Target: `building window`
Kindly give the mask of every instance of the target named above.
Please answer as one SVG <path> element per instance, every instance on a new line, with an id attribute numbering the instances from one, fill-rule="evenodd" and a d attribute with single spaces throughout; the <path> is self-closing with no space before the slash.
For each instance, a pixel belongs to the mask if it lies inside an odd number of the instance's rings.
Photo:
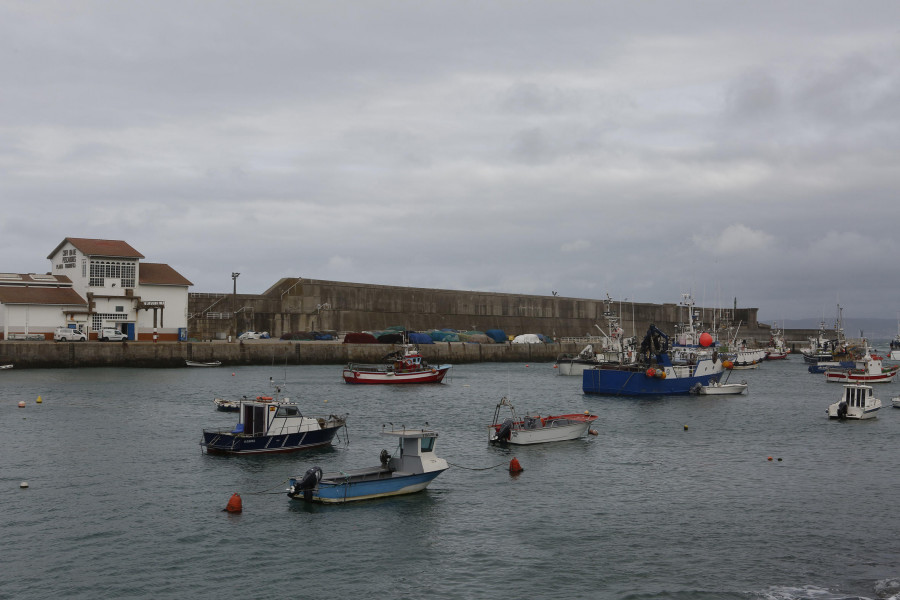
<path id="1" fill-rule="evenodd" d="M 124 312 L 124 306 L 116 306 L 114 310 L 118 313 Z"/>
<path id="2" fill-rule="evenodd" d="M 82 278 L 86 278 L 87 276 L 87 261 L 86 259 L 82 259 Z"/>
<path id="3" fill-rule="evenodd" d="M 95 313 L 91 315 L 92 317 L 92 329 L 95 331 L 100 331 L 104 326 L 109 327 L 114 327 L 119 329 L 118 324 L 127 320 L 127 316 L 123 313 Z"/>
<path id="4" fill-rule="evenodd" d="M 135 288 L 136 263 L 130 262 L 107 260 L 92 260 L 90 263 L 90 275 L 89 286 L 94 287 L 103 287 L 107 279 L 118 279 L 120 287 L 127 288 Z"/>

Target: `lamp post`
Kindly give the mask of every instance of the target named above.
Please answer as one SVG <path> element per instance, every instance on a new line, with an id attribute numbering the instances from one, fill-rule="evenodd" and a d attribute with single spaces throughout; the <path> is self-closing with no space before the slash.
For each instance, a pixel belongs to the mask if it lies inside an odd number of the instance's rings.
<path id="1" fill-rule="evenodd" d="M 233 288 L 232 309 L 233 325 L 232 323 L 233 331 L 233 336 L 236 340 L 237 334 L 237 324 L 236 301 L 236 281 L 240 274 L 239 272 L 232 272 L 231 276 L 233 280 Z"/>

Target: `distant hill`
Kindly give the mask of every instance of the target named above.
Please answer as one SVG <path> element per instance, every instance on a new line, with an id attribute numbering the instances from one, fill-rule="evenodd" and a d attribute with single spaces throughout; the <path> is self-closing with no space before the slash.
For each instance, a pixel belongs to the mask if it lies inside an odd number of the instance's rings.
<path id="1" fill-rule="evenodd" d="M 862 330 L 862 337 L 866 337 L 871 340 L 880 339 L 891 339 L 897 335 L 898 329 L 897 319 L 866 318 L 845 318 L 843 325 L 845 336 L 853 338 L 859 337 Z M 804 319 L 785 319 L 783 327 L 787 329 L 818 329 L 822 318 L 806 318 Z M 834 317 L 825 319 L 825 327 L 831 330 L 834 326 Z M 777 325 L 783 326 L 780 320 Z M 771 321 L 766 324 L 771 325 Z"/>

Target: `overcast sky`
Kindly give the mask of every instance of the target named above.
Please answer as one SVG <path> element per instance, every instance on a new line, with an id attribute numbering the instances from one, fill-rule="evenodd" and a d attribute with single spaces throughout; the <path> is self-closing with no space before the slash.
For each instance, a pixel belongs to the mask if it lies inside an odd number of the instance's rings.
<path id="1" fill-rule="evenodd" d="M 46 257 L 66 236 L 125 240 L 152 262 L 166 262 L 194 283 L 193 292 L 231 291 L 231 271 L 239 271 L 238 292 L 261 293 L 283 276 L 420 287 L 551 295 L 676 303 L 689 290 L 702 305 L 758 307 L 760 321 L 834 315 L 839 301 L 846 317 L 895 317 L 900 309 L 900 2 L 548 1 L 211 1 L 93 2 L 1 0 L 0 5 L 0 240 L 1 272 L 45 272 L 51 268 Z"/>

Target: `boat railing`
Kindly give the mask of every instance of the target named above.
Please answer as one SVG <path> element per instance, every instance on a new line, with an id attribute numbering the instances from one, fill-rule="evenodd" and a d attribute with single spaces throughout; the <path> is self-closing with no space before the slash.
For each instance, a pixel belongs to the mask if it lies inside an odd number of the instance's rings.
<path id="1" fill-rule="evenodd" d="M 356 371 L 385 373 L 393 370 L 392 366 L 380 364 L 358 363 L 348 363 L 347 370 Z"/>

